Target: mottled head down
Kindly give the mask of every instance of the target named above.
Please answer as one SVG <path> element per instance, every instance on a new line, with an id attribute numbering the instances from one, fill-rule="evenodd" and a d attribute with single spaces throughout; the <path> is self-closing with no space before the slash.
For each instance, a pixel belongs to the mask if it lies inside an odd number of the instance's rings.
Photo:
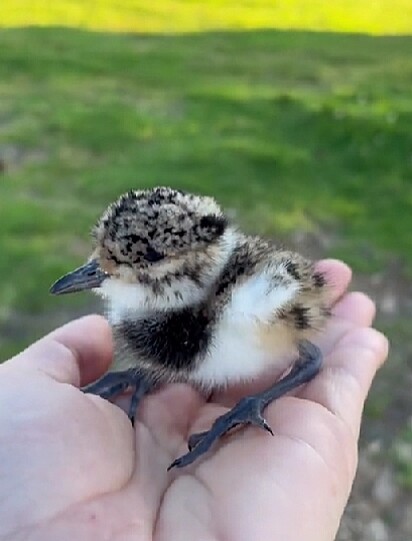
<path id="1" fill-rule="evenodd" d="M 98 221 L 92 231 L 94 243 L 91 255 L 87 263 L 62 277 L 50 288 L 53 294 L 62 294 L 91 289 L 107 300 L 109 318 L 114 322 L 129 314 L 190 306 L 204 299 L 226 263 L 236 241 L 237 233 L 228 223 L 222 211 L 213 198 L 191 194 L 164 186 L 151 189 L 129 191 L 109 206 Z"/>
<path id="2" fill-rule="evenodd" d="M 212 197 L 200 196 L 165 187 L 144 190 L 133 190 L 123 195 L 106 209 L 93 230 L 95 245 L 94 257 L 98 259 L 100 266 L 106 273 L 133 281 L 133 277 L 139 278 L 148 272 L 156 274 L 157 269 L 191 253 L 207 252 L 214 244 L 218 244 L 227 226 L 227 221 L 220 208 Z"/>

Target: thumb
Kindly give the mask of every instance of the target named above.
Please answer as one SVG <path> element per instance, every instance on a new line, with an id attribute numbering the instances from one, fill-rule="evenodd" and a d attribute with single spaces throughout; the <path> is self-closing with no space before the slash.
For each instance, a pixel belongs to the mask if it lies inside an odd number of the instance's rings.
<path id="1" fill-rule="evenodd" d="M 108 323 L 103 317 L 94 315 L 84 317 L 71 322 L 57 329 L 35 343 L 6 363 L 7 367 L 11 369 L 16 368 L 27 370 L 41 371 L 57 381 L 64 383 L 69 383 L 76 386 L 84 385 L 96 379 L 106 371 L 112 359 L 113 349 L 111 331 Z"/>

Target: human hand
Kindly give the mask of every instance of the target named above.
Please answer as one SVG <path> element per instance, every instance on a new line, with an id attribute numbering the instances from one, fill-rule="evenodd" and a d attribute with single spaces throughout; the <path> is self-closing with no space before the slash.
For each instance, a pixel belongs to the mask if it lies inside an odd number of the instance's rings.
<path id="1" fill-rule="evenodd" d="M 227 437 L 201 461 L 186 469 L 167 472 L 168 464 L 186 451 L 188 435 L 204 430 L 246 391 L 245 387 L 218 394 L 208 404 L 191 388 L 181 385 L 171 386 L 143 400 L 134 432 L 123 410 L 96 396 L 83 394 L 78 388 L 100 376 L 108 367 L 112 355 L 111 332 L 103 317 L 92 316 L 75 321 L 50 334 L 0 368 L 0 539 L 10 541 L 25 539 L 47 541 L 92 540 L 183 541 L 187 539 L 236 540 L 330 541 L 334 539 L 353 480 L 357 455 L 356 448 L 363 403 L 375 372 L 387 355 L 387 342 L 381 334 L 369 328 L 374 315 L 373 303 L 362 294 L 349 293 L 336 303 L 327 332 L 322 336 L 321 345 L 325 355 L 325 367 L 316 378 L 294 395 L 281 398 L 267 408 L 265 415 L 276 437 L 252 427 L 240 430 Z M 324 261 L 318 264 L 334 284 L 335 299 L 340 298 L 350 280 L 350 271 L 341 263 Z"/>

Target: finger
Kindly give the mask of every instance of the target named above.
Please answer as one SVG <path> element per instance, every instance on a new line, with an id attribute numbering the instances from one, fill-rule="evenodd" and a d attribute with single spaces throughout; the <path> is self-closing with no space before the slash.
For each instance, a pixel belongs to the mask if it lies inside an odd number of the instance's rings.
<path id="1" fill-rule="evenodd" d="M 186 441 L 189 428 L 194 418 L 197 417 L 199 410 L 205 403 L 205 398 L 201 396 L 198 392 L 188 385 L 184 384 L 171 384 L 146 398 L 142 405 L 139 415 L 142 423 L 152 430 L 156 438 L 163 447 L 169 448 L 173 451 L 175 446 L 180 445 L 182 440 Z"/>
<path id="2" fill-rule="evenodd" d="M 162 499 L 176 472 L 171 473 L 166 470 L 182 447 L 186 446 L 189 427 L 204 402 L 204 398 L 188 385 L 178 384 L 171 384 L 144 398 L 139 406 L 135 429 L 135 464 L 133 473 L 123 491 L 127 506 L 133 505 L 135 509 L 144 509 L 145 515 L 145 522 L 144 527 L 151 531 Z M 118 408 L 96 396 L 90 395 L 84 395 L 93 400 L 109 416 L 111 410 L 118 410 L 119 420 L 127 421 L 127 417 Z M 122 408 L 127 405 L 119 401 Z M 131 423 L 127 422 L 129 428 Z"/>
<path id="3" fill-rule="evenodd" d="M 333 314 L 338 317 L 350 321 L 356 325 L 365 326 L 370 326 L 375 318 L 376 310 L 375 304 L 368 296 L 361 292 L 350 292 L 341 301 L 337 303 L 333 309 Z"/>
<path id="4" fill-rule="evenodd" d="M 330 290 L 330 300 L 333 305 L 344 293 L 349 285 L 352 277 L 352 271 L 346 264 L 341 261 L 333 259 L 327 259 L 319 261 L 315 265 L 316 271 L 320 272 L 325 278 Z"/>
<path id="5" fill-rule="evenodd" d="M 130 482 L 130 490 L 144 495 L 145 507 L 150 515 L 147 517 L 150 523 L 154 522 L 162 499 L 174 473 L 169 473 L 167 469 L 182 447 L 186 445 L 189 427 L 204 401 L 197 392 L 187 385 L 178 385 L 172 384 L 144 399 L 139 410 L 136 425 L 136 467 Z"/>
<path id="6" fill-rule="evenodd" d="M 86 384 L 98 378 L 108 367 L 112 358 L 112 339 L 110 327 L 105 319 L 99 316 L 87 316 L 71 322 L 59 328 L 40 340 L 12 359 L 9 363 L 10 368 L 16 366 L 27 369 L 40 370 L 57 381 L 68 383 L 78 386 Z"/>
<path id="7" fill-rule="evenodd" d="M 302 390 L 299 396 L 318 403 L 322 405 L 348 425 L 354 435 L 358 438 L 363 405 L 376 372 L 388 355 L 388 342 L 385 336 L 372 328 L 355 328 L 345 334 L 325 360 L 325 366 L 319 375 Z"/>
<path id="8" fill-rule="evenodd" d="M 143 398 L 138 408 L 136 424 L 137 427 L 141 425 L 147 428 L 159 445 L 173 455 L 175 451 L 182 443 L 187 441 L 189 431 L 194 419 L 198 416 L 200 408 L 204 409 L 206 398 L 188 384 L 169 384 Z M 130 403 L 130 394 L 125 394 L 115 400 L 115 404 L 127 414 Z"/>
<path id="9" fill-rule="evenodd" d="M 371 325 L 375 316 L 375 305 L 371 299 L 362 293 L 356 292 L 352 292 L 344 296 L 334 307 L 332 311 L 332 316 L 324 332 L 318 336 L 314 341 L 322 350 L 325 357 L 328 354 L 337 342 L 346 334 L 348 330 L 354 327 L 367 327 Z"/>

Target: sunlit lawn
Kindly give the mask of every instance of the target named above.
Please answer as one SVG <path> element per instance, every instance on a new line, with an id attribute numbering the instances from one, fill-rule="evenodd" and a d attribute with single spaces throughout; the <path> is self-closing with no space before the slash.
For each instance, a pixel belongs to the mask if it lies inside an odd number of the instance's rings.
<path id="1" fill-rule="evenodd" d="M 412 33 L 412 3 L 408 0 L 336 0 L 332 2 L 321 0 L 143 0 L 113 0 L 109 2 L 100 0 L 12 0 L 0 8 L 0 25 L 9 26 L 42 25 L 40 26 L 61 25 L 100 30 L 146 32 L 185 32 L 215 30 L 272 28 L 285 29 L 304 29 L 328 31 L 363 32 L 381 34 Z"/>

